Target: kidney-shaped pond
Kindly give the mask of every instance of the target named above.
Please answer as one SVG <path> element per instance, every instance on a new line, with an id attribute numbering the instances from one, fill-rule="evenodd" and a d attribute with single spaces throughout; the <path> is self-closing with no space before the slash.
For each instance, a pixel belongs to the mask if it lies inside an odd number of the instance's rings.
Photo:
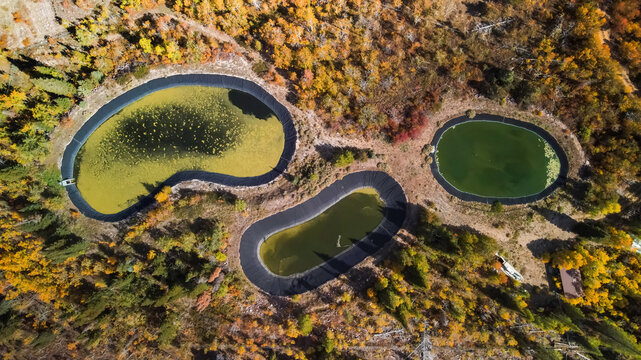
<path id="1" fill-rule="evenodd" d="M 276 274 L 286 276 L 306 271 L 320 264 L 352 246 L 356 242 L 363 238 L 379 224 L 383 217 L 384 204 L 380 200 L 378 193 L 372 188 L 363 188 L 354 191 L 336 203 L 319 215 L 310 220 L 272 235 L 263 242 L 260 248 L 260 257 L 269 270 Z"/>
<path id="2" fill-rule="evenodd" d="M 127 92 L 109 103 L 88 120 L 69 145 L 63 160 L 63 177 L 75 179 L 76 185 L 69 188 L 72 199 L 85 214 L 102 219 L 108 214 L 113 215 L 107 219 L 118 220 L 135 211 L 161 187 L 193 178 L 230 185 L 259 185 L 270 181 L 285 169 L 294 151 L 296 137 L 289 112 L 270 95 L 257 85 L 242 79 L 217 75 L 198 74 L 194 75 L 180 75 L 154 80 Z"/>
<path id="3" fill-rule="evenodd" d="M 470 200 L 487 202 L 498 201 L 508 204 L 524 203 L 537 200 L 551 193 L 567 176 L 567 158 L 556 140 L 547 132 L 532 124 L 488 114 L 479 114 L 475 119 L 457 118 L 447 123 L 437 133 L 433 142 L 435 149 L 435 160 L 432 165 L 433 172 L 438 181 L 451 193 L 465 200 Z"/>
<path id="4" fill-rule="evenodd" d="M 406 200 L 403 190 L 395 180 L 385 173 L 377 171 L 365 171 L 348 175 L 321 191 L 318 195 L 299 205 L 255 223 L 246 230 L 241 240 L 240 249 L 241 266 L 249 280 L 268 293 L 279 295 L 290 295 L 313 289 L 345 272 L 379 249 L 396 234 L 404 221 L 406 209 Z"/>

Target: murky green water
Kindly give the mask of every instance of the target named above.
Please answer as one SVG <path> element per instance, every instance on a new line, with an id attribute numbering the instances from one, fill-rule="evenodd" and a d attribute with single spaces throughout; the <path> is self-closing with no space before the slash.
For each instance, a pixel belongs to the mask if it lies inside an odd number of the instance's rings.
<path id="1" fill-rule="evenodd" d="M 437 146 L 436 155 L 439 171 L 448 182 L 461 191 L 482 196 L 495 197 L 520 197 L 539 193 L 556 180 L 560 169 L 558 157 L 548 143 L 532 131 L 516 126 L 496 122 L 480 121 L 469 121 L 448 129 L 442 136 Z"/>
<path id="2" fill-rule="evenodd" d="M 260 248 L 260 257 L 269 270 L 276 274 L 285 276 L 303 272 L 320 264 L 346 250 L 373 230 L 382 221 L 384 205 L 373 188 L 366 188 L 355 191 L 332 206 L 321 214 L 310 220 L 272 235 L 264 241 Z"/>
<path id="3" fill-rule="evenodd" d="M 239 91 L 207 86 L 179 86 L 154 92 L 128 105 L 109 119 L 91 134 L 81 149 L 75 161 L 75 173 L 78 188 L 87 202 L 95 209 L 103 213 L 115 213 L 130 206 L 176 172 L 186 170 L 202 170 L 240 177 L 258 176 L 269 172 L 277 165 L 284 147 L 284 131 L 281 123 L 268 107 L 251 95 Z"/>

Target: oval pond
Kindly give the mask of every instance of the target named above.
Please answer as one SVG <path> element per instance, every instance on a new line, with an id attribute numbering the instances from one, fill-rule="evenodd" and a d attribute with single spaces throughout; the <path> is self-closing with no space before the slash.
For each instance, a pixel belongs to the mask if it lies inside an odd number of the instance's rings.
<path id="1" fill-rule="evenodd" d="M 540 193 L 556 181 L 560 172 L 560 162 L 557 154 L 550 144 L 535 132 L 519 126 L 495 121 L 469 120 L 450 127 L 441 136 L 436 146 L 436 159 L 438 171 L 447 182 L 459 191 L 480 196 L 496 198 L 518 198 Z"/>

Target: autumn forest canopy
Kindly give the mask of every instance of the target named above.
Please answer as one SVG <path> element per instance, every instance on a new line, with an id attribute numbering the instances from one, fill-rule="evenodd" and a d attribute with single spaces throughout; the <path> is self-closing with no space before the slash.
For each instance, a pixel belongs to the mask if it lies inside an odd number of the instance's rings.
<path id="1" fill-rule="evenodd" d="M 9 0 L 0 9 L 0 353 L 6 359 L 52 358 L 181 359 L 216 357 L 228 359 L 417 359 L 428 352 L 436 358 L 641 359 L 641 197 L 641 0 L 502 0 L 461 2 L 453 0 L 366 1 L 250 0 Z M 249 283 L 239 264 L 239 242 L 244 231 L 253 223 L 311 198 L 335 181 L 358 170 L 384 170 L 402 186 L 408 202 L 406 223 L 388 247 L 317 289 L 296 296 L 271 296 Z M 435 150 L 430 144 L 435 132 L 453 117 L 479 118 L 477 114 L 490 113 L 532 123 L 553 135 L 569 158 L 569 173 L 562 186 L 545 198 L 522 206 L 468 202 L 446 193 L 430 173 Z M 248 99 L 224 89 L 156 92 L 154 108 L 142 107 L 117 114 L 122 120 L 93 133 L 82 167 L 99 202 L 114 202 L 113 213 L 152 193 L 154 203 L 128 219 L 111 223 L 91 219 L 70 202 L 59 167 L 62 154 L 84 122 L 110 100 L 152 79 L 186 73 L 212 73 L 244 78 L 263 88 L 291 112 L 297 135 L 296 154 L 278 179 L 257 187 L 237 187 L 194 181 L 167 188 L 158 185 L 176 170 L 206 169 L 209 162 L 241 177 L 272 171 L 284 146 L 281 125 L 271 113 L 263 117 L 243 107 Z M 541 171 L 536 191 L 554 181 L 557 164 Z M 188 154 L 172 167 L 144 161 Z M 548 164 L 545 146 L 540 143 L 539 162 Z M 510 276 L 503 261 L 508 261 L 522 277 Z M 512 153 L 504 162 L 516 164 L 524 154 Z M 141 169 L 131 178 L 123 175 L 136 165 Z M 109 183 L 132 190 L 125 196 Z M 189 117 L 196 131 L 178 120 Z M 480 165 L 481 158 L 470 160 L 470 168 Z M 465 178 L 473 186 L 483 179 Z"/>

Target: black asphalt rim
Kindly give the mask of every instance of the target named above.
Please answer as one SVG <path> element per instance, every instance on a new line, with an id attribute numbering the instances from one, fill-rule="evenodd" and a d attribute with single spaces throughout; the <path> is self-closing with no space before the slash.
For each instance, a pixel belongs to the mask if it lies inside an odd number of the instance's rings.
<path id="1" fill-rule="evenodd" d="M 279 296 L 288 296 L 312 290 L 346 272 L 369 256 L 375 253 L 391 240 L 402 226 L 406 216 L 407 206 L 406 196 L 400 184 L 385 172 L 377 171 L 363 171 L 347 175 L 324 189 L 319 194 L 296 206 L 258 221 L 251 225 L 242 235 L 239 252 L 241 267 L 248 280 L 267 293 Z M 260 259 L 259 248 L 263 241 L 272 234 L 313 218 L 352 192 L 362 187 L 372 187 L 377 191 L 385 206 L 383 221 L 372 232 L 349 248 L 324 263 L 302 273 L 289 276 L 279 276 L 268 270 Z"/>
<path id="2" fill-rule="evenodd" d="M 294 154 L 296 147 L 297 135 L 290 112 L 268 92 L 254 82 L 237 77 L 215 74 L 185 74 L 165 77 L 151 80 L 124 93 L 104 105 L 92 116 L 86 122 L 74 136 L 64 151 L 61 167 L 62 179 L 72 179 L 75 159 L 82 146 L 91 134 L 103 123 L 127 105 L 153 92 L 173 87 L 193 85 L 219 87 L 245 92 L 257 98 L 270 108 L 276 115 L 283 127 L 285 140 L 283 152 L 277 165 L 268 173 L 253 177 L 236 177 L 223 174 L 203 171 L 184 171 L 176 173 L 163 182 L 150 193 L 133 205 L 115 214 L 105 214 L 97 211 L 89 205 L 80 193 L 75 184 L 66 186 L 67 192 L 71 201 L 84 216 L 103 221 L 111 222 L 123 220 L 155 202 L 154 195 L 165 186 L 173 186 L 181 182 L 195 179 L 220 184 L 226 186 L 243 187 L 263 185 L 272 181 L 285 171 Z"/>
<path id="3" fill-rule="evenodd" d="M 522 121 L 493 114 L 480 113 L 473 118 L 465 116 L 460 116 L 449 121 L 437 130 L 431 143 L 434 149 L 430 166 L 431 171 L 436 180 L 448 193 L 464 201 L 471 201 L 485 203 L 493 203 L 497 201 L 507 205 L 513 205 L 524 204 L 534 202 L 547 197 L 566 182 L 569 169 L 568 159 L 565 152 L 558 142 L 553 136 L 543 129 L 531 123 Z M 465 192 L 456 188 L 445 179 L 441 174 L 438 168 L 438 163 L 436 157 L 436 149 L 441 137 L 446 131 L 452 127 L 470 121 L 481 121 L 498 122 L 520 127 L 531 131 L 537 134 L 550 145 L 555 152 L 560 162 L 560 170 L 559 175 L 554 182 L 539 193 L 520 197 L 491 197 L 481 196 Z"/>

